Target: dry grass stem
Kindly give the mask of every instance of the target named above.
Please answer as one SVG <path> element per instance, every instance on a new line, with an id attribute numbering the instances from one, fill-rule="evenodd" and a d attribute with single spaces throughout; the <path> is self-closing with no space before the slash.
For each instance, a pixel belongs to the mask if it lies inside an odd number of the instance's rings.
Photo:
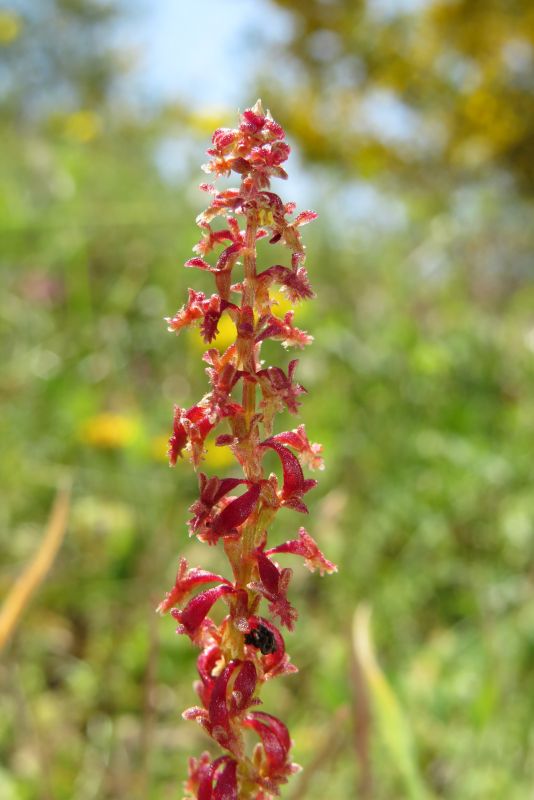
<path id="1" fill-rule="evenodd" d="M 70 484 L 58 489 L 44 536 L 36 553 L 16 581 L 6 598 L 0 611 L 0 652 L 4 647 L 12 635 L 24 610 L 28 604 L 32 596 L 44 579 L 51 568 L 64 537 L 67 525 L 70 502 Z"/>

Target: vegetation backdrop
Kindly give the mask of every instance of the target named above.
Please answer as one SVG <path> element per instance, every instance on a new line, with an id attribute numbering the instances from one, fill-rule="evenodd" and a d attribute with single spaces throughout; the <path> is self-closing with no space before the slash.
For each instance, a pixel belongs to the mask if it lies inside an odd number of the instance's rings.
<path id="1" fill-rule="evenodd" d="M 310 502 L 310 531 L 341 571 L 329 580 L 295 577 L 301 620 L 287 647 L 302 671 L 267 693 L 266 702 L 290 724 L 297 759 L 307 769 L 283 794 L 288 798 L 527 800 L 534 784 L 534 642 L 532 441 L 534 432 L 533 140 L 534 12 L 528 0 L 393 2 L 373 0 L 271 0 L 257 5 L 256 34 L 283 18 L 284 37 L 249 39 L 254 67 L 236 88 L 243 109 L 260 95 L 288 130 L 294 151 L 283 196 L 320 211 L 320 221 L 306 229 L 310 272 L 318 300 L 302 307 L 300 320 L 317 340 L 301 357 L 300 375 L 309 392 L 302 409 L 312 439 L 324 442 L 327 468 Z M 199 362 L 202 344 L 196 336 L 170 337 L 162 320 L 182 304 L 190 275 L 182 267 L 197 237 L 194 217 L 201 206 L 199 166 L 212 128 L 235 121 L 236 108 L 137 94 L 120 32 L 134 14 L 133 6 L 86 0 L 18 0 L 0 10 L 0 131 L 1 325 L 0 594 L 6 597 L 39 547 L 58 486 L 73 482 L 67 531 L 57 558 L 6 642 L 0 664 L 0 796 L 6 800 L 162 800 L 179 797 L 188 755 L 205 746 L 201 732 L 178 717 L 191 700 L 196 654 L 153 609 L 173 579 L 179 553 L 204 566 L 221 565 L 219 554 L 188 541 L 183 524 L 196 487 L 188 464 L 166 467 L 165 449 L 174 401 L 187 406 L 206 386 Z M 197 60 L 184 66 L 177 51 L 174 69 L 217 70 L 206 55 L 216 0 L 201 0 L 208 43 L 198 41 Z M 219 450 L 209 448 L 205 467 L 224 471 Z M 279 535 L 294 533 L 296 521 L 288 513 Z M 227 14 L 238 15 L 242 4 L 230 0 Z M 353 646 L 353 617 L 360 621 Z"/>

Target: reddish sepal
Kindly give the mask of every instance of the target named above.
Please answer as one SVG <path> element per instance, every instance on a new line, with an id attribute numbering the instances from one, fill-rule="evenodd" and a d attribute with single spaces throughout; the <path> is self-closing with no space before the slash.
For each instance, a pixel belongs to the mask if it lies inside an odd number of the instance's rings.
<path id="1" fill-rule="evenodd" d="M 164 599 L 157 607 L 157 612 L 164 613 L 174 606 L 178 605 L 196 586 L 211 582 L 222 581 L 229 585 L 228 581 L 220 575 L 197 568 L 188 569 L 187 560 L 181 557 L 178 570 L 173 588 L 167 593 Z"/>
<path id="2" fill-rule="evenodd" d="M 287 590 L 293 571 L 287 567 L 281 570 L 259 549 L 256 556 L 260 581 L 250 583 L 248 587 L 263 595 L 269 602 L 269 609 L 273 615 L 279 617 L 281 624 L 290 630 L 294 630 L 294 625 L 298 617 L 297 611 L 290 603 L 287 598 Z"/>
<path id="3" fill-rule="evenodd" d="M 289 450 L 271 437 L 262 443 L 262 447 L 266 447 L 274 450 L 279 457 L 282 465 L 283 477 L 283 486 L 281 496 L 281 504 L 287 507 L 292 508 L 303 513 L 307 513 L 307 508 L 302 500 L 302 496 L 316 485 L 316 481 L 311 479 L 305 479 L 299 462 L 295 455 Z"/>
<path id="4" fill-rule="evenodd" d="M 234 589 L 230 583 L 225 583 L 202 592 L 191 600 L 190 600 L 183 610 L 173 609 L 171 612 L 172 616 L 181 624 L 177 631 L 180 633 L 187 633 L 190 637 L 194 636 L 206 617 L 211 608 L 219 598 L 227 594 L 234 593 Z"/>
<path id="5" fill-rule="evenodd" d="M 245 522 L 255 509 L 260 495 L 260 484 L 254 484 L 242 495 L 231 502 L 212 520 L 211 526 L 211 531 L 214 536 L 218 537 L 236 533 L 236 529 Z"/>
<path id="6" fill-rule="evenodd" d="M 302 556 L 305 560 L 305 566 L 312 572 L 318 569 L 321 574 L 337 572 L 337 566 L 326 558 L 314 540 L 302 526 L 298 532 L 298 539 L 286 541 L 276 547 L 265 550 L 265 555 L 269 555 L 287 553 Z"/>

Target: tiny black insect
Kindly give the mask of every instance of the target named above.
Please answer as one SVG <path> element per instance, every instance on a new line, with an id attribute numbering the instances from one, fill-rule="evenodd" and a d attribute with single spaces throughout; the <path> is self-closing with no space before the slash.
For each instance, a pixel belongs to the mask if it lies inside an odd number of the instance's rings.
<path id="1" fill-rule="evenodd" d="M 276 652 L 277 647 L 274 635 L 268 628 L 260 624 L 258 627 L 252 629 L 249 633 L 245 634 L 244 640 L 246 644 L 248 644 L 258 648 L 264 656 Z"/>

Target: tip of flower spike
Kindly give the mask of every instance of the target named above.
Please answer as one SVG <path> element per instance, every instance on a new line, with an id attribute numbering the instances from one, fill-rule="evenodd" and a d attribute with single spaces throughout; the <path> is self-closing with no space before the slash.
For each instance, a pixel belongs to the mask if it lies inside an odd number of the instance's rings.
<path id="1" fill-rule="evenodd" d="M 265 116 L 266 114 L 263 108 L 262 102 L 261 98 L 258 98 L 251 110 L 256 114 L 258 115 Z"/>

